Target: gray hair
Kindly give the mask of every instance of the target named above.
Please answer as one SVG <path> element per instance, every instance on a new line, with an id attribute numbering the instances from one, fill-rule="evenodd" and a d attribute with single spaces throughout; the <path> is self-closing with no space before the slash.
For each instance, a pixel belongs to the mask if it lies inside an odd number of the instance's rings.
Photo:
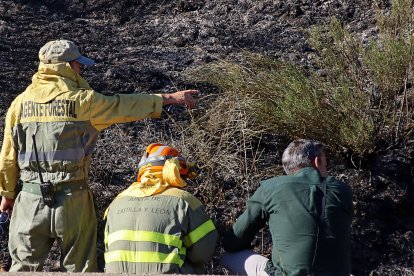
<path id="1" fill-rule="evenodd" d="M 283 153 L 282 160 L 282 164 L 285 171 L 288 176 L 294 173 L 299 169 L 307 167 L 312 167 L 312 162 L 315 158 L 324 155 L 325 145 L 317 141 L 308 140 L 304 139 L 297 139 L 290 143 Z"/>

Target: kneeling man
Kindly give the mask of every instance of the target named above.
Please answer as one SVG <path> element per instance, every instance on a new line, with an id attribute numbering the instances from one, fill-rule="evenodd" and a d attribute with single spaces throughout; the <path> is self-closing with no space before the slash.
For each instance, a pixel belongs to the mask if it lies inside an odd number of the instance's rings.
<path id="1" fill-rule="evenodd" d="M 193 173 L 191 167 L 176 149 L 160 144 L 151 144 L 147 148 L 140 162 L 137 181 L 116 197 L 107 210 L 107 222 L 105 230 L 105 239 L 106 251 L 105 256 L 106 272 L 113 273 L 160 274 L 166 273 L 179 274 L 205 274 L 204 265 L 212 259 L 215 249 L 218 234 L 214 224 L 207 214 L 201 202 L 191 194 L 181 189 L 187 185 L 184 179 L 192 177 Z"/>
<path id="2" fill-rule="evenodd" d="M 351 189 L 348 185 L 329 176 L 327 172 L 327 164 L 323 145 L 314 141 L 300 139 L 292 142 L 283 153 L 282 164 L 287 175 L 273 178 L 262 182 L 260 186 L 254 194 L 247 202 L 246 210 L 237 220 L 234 226 L 225 236 L 223 240 L 225 250 L 233 253 L 225 253 L 222 258 L 223 265 L 235 274 L 256 275 L 349 275 L 351 271 L 350 258 L 350 229 L 352 218 L 352 194 Z M 273 245 L 271 261 L 266 258 L 247 249 L 251 247 L 251 243 L 257 232 L 268 223 Z"/>

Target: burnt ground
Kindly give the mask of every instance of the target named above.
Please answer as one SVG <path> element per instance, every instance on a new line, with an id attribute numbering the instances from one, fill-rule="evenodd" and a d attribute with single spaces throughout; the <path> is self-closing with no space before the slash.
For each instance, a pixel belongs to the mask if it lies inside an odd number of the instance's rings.
<path id="1" fill-rule="evenodd" d="M 38 63 L 37 52 L 43 44 L 50 40 L 61 38 L 73 40 L 80 46 L 81 51 L 96 60 L 97 65 L 87 69 L 83 75 L 95 90 L 107 94 L 116 92 L 131 93 L 168 92 L 186 88 L 200 88 L 203 95 L 212 93 L 208 87 L 201 87 L 182 76 L 184 70 L 222 59 L 237 60 L 244 51 L 263 53 L 275 58 L 284 59 L 304 67 L 312 65 L 311 55 L 312 51 L 306 42 L 307 30 L 314 25 L 326 23 L 333 15 L 342 20 L 351 31 L 369 36 L 374 23 L 371 1 L 309 0 L 264 1 L 242 0 L 213 0 L 209 1 L 191 0 L 142 0 L 138 1 L 128 0 L 115 1 L 105 0 L 0 0 L 0 116 L 4 116 L 9 104 L 29 83 Z M 413 165 L 413 145 L 409 141 L 404 145 L 398 146 L 362 162 L 338 157 L 331 161 L 331 174 L 349 183 L 353 187 L 355 212 L 352 234 L 353 275 L 414 275 L 414 266 Z M 135 172 L 130 166 L 136 159 L 123 156 L 122 142 L 133 142 L 134 135 L 125 129 L 134 124 L 130 124 L 125 128 L 114 128 L 102 134 L 94 160 L 90 179 L 97 201 L 98 215 L 102 218 L 102 213 L 115 194 L 131 183 Z M 225 195 L 221 205 L 208 202 L 209 197 L 203 197 L 202 190 L 191 188 L 206 204 L 219 229 L 223 230 L 244 208 L 244 197 L 237 189 L 237 183 L 228 183 L 222 191 Z M 280 150 L 286 146 L 286 140 L 269 135 L 262 144 L 263 154 L 276 162 L 280 162 Z M 50 255 L 45 267 L 46 272 L 59 270 L 59 251 L 55 248 Z M 2 262 L 7 263 L 7 236 L 2 235 Z M 269 234 L 264 230 L 262 241 L 263 252 L 268 252 Z M 215 260 L 208 272 L 218 274 L 223 272 L 219 264 Z M 123 139 L 116 144 L 110 143 L 113 133 L 121 132 Z M 154 122 L 137 123 L 139 131 L 153 127 Z M 98 251 L 102 262 L 102 221 L 99 227 L 100 238 Z M 128 148 L 128 155 L 140 157 L 140 149 Z M 120 152 L 118 156 L 107 156 L 108 152 Z M 385 8 L 390 7 L 387 1 L 380 1 Z"/>

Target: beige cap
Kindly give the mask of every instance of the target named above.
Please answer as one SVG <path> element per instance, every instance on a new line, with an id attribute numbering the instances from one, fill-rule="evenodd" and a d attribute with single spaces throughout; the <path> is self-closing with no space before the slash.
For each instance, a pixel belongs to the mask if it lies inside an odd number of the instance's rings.
<path id="1" fill-rule="evenodd" d="M 56 41 L 51 41 L 47 43 L 40 49 L 39 54 L 39 60 L 44 63 L 49 64 L 65 62 L 76 61 L 82 64 L 87 65 L 93 65 L 95 64 L 94 60 L 88 58 L 83 56 L 79 52 L 78 48 L 72 41 L 66 40 L 54 40 Z"/>

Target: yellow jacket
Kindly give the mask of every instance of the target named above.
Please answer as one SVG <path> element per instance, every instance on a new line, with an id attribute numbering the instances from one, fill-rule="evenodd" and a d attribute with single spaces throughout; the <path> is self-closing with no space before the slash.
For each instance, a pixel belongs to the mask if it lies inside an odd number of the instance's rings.
<path id="1" fill-rule="evenodd" d="M 150 117 L 154 118 L 160 116 L 163 101 L 161 95 L 130 94 L 106 96 L 92 90 L 86 81 L 78 74 L 74 72 L 68 63 L 48 64 L 40 63 L 38 72 L 33 76 L 31 85 L 13 101 L 7 113 L 6 118 L 3 144 L 0 155 L 0 194 L 9 198 L 14 198 L 16 185 L 19 175 L 21 180 L 25 182 L 40 183 L 31 135 L 35 136 L 44 181 L 50 180 L 53 184 L 83 180 L 87 179 L 92 153 L 100 131 L 113 124 L 134 121 Z"/>
<path id="2" fill-rule="evenodd" d="M 179 188 L 171 186 L 152 196 L 142 196 L 132 189 L 128 189 L 112 202 L 108 209 L 105 231 L 105 255 L 106 273 L 159 274 L 171 273 L 176 274 L 207 274 L 203 267 L 213 258 L 218 237 L 218 233 L 214 224 L 207 214 L 201 202 L 191 194 Z"/>

